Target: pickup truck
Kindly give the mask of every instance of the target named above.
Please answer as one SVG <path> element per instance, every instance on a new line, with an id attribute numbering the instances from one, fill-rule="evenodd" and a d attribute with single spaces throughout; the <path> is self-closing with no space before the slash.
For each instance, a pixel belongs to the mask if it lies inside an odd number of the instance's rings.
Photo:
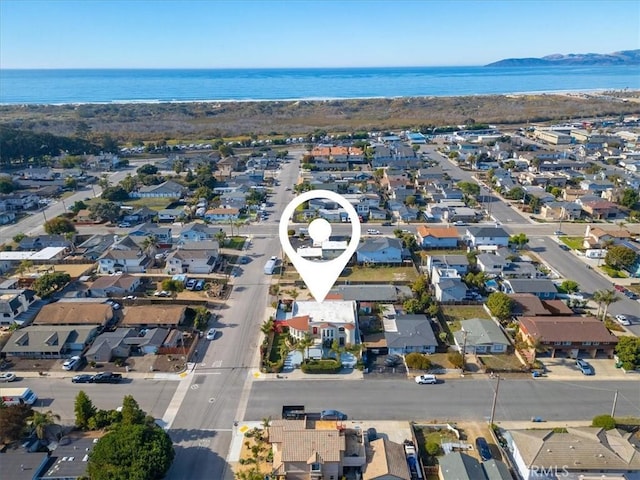
<path id="1" fill-rule="evenodd" d="M 102 372 L 94 375 L 92 382 L 95 383 L 118 383 L 122 380 L 122 375 L 118 373 L 106 372 Z"/>

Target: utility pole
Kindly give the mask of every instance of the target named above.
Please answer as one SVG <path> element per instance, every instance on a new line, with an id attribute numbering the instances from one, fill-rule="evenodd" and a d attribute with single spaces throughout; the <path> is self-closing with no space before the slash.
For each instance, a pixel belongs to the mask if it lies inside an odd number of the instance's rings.
<path id="1" fill-rule="evenodd" d="M 465 370 L 465 358 L 466 354 L 467 336 L 468 332 L 463 328 L 462 327 L 463 337 L 462 358 L 462 370 L 463 374 Z"/>
<path id="2" fill-rule="evenodd" d="M 492 406 L 490 420 L 490 427 L 492 427 L 494 420 L 495 412 L 497 401 L 499 390 L 500 380 L 501 378 L 498 374 L 497 378 L 497 382 L 496 387 L 494 392 L 494 396 Z M 617 392 L 616 390 L 616 394 L 617 396 Z"/>
<path id="3" fill-rule="evenodd" d="M 614 394 L 613 407 L 612 405 L 611 417 L 614 417 L 617 403 L 618 395 L 618 390 L 616 390 Z"/>

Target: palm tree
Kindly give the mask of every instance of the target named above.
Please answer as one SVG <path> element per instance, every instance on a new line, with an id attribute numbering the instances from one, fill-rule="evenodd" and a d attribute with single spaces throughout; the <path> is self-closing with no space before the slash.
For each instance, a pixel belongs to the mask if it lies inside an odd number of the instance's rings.
<path id="1" fill-rule="evenodd" d="M 296 349 L 302 353 L 306 351 L 306 357 L 308 360 L 309 354 L 309 347 L 313 346 L 314 344 L 314 340 L 312 336 L 307 332 L 303 338 L 299 340 L 297 344 L 296 345 Z"/>
<path id="2" fill-rule="evenodd" d="M 600 314 L 602 310 L 602 306 L 604 305 L 604 313 L 602 319 L 606 319 L 608 307 L 611 303 L 618 302 L 619 298 L 616 294 L 615 290 L 600 290 L 593 293 L 593 300 L 598 303 L 598 309 L 596 317 L 600 319 Z"/>
<path id="3" fill-rule="evenodd" d="M 272 317 L 270 319 L 266 321 L 261 325 L 260 329 L 263 334 L 268 335 L 274 330 L 275 324 L 275 323 Z"/>
<path id="4" fill-rule="evenodd" d="M 16 270 L 16 271 L 20 276 L 24 273 L 29 271 L 33 265 L 33 262 L 27 259 L 21 261 Z"/>
<path id="5" fill-rule="evenodd" d="M 27 419 L 29 425 L 33 430 L 36 434 L 39 440 L 44 440 L 46 437 L 47 428 L 57 423 L 55 422 L 60 420 L 60 416 L 53 413 L 50 409 L 44 413 L 36 411 Z"/>
<path id="6" fill-rule="evenodd" d="M 226 236 L 226 232 L 223 230 L 221 229 L 217 232 L 216 232 L 214 236 L 219 243 L 220 247 L 223 247 L 225 243 Z"/>
<path id="7" fill-rule="evenodd" d="M 154 256 L 158 246 L 158 239 L 154 236 L 147 236 L 143 241 L 141 245 L 144 251 L 148 256 L 152 257 Z"/>
<path id="8" fill-rule="evenodd" d="M 609 305 L 616 302 L 620 299 L 614 290 L 605 290 L 599 300 L 604 304 L 603 321 L 607 319 L 607 313 Z"/>

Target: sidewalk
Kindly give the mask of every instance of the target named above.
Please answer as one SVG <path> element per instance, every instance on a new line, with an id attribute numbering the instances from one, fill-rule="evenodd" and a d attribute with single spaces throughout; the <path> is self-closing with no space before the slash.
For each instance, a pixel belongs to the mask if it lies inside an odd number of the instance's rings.
<path id="1" fill-rule="evenodd" d="M 272 381 L 299 380 L 330 380 L 334 381 L 355 380 L 364 380 L 364 375 L 362 371 L 355 369 L 338 373 L 339 374 L 305 374 L 299 369 L 295 369 L 291 371 L 283 372 L 278 374 L 272 373 L 263 373 L 256 369 L 252 374 L 254 380 Z"/>
<path id="2" fill-rule="evenodd" d="M 176 373 L 168 372 L 132 372 L 122 373 L 122 379 L 137 379 L 160 380 L 179 381 L 186 377 L 193 368 L 193 363 L 188 363 L 185 371 Z M 49 370 L 42 374 L 37 371 L 19 371 L 15 372 L 16 376 L 22 378 L 45 378 L 70 379 L 76 375 L 87 374 L 93 375 L 99 371 L 89 373 L 70 371 L 53 371 Z"/>

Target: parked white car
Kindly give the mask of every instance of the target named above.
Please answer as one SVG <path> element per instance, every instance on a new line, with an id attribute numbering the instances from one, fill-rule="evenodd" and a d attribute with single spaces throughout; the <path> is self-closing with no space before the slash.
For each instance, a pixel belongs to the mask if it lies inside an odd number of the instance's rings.
<path id="1" fill-rule="evenodd" d="M 625 315 L 619 314 L 620 315 L 615 315 L 615 318 L 618 323 L 624 326 L 629 326 L 632 324 L 631 323 L 627 318 Z"/>

